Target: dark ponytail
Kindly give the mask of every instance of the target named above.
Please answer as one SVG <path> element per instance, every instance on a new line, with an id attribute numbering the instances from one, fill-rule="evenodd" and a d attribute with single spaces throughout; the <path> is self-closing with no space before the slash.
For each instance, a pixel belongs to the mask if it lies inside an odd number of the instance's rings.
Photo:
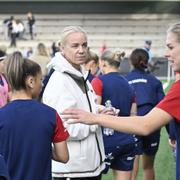
<path id="1" fill-rule="evenodd" d="M 148 64 L 149 55 L 147 51 L 143 49 L 136 49 L 134 50 L 133 50 L 131 54 L 129 59 L 134 68 L 138 69 L 139 70 L 143 71 L 147 68 Z"/>

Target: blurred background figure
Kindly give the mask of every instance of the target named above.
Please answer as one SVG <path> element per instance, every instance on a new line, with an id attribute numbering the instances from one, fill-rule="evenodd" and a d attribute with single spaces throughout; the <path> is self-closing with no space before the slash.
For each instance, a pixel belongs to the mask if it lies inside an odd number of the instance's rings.
<path id="1" fill-rule="evenodd" d="M 149 57 L 147 71 L 149 72 L 153 72 L 156 68 L 155 64 L 152 58 L 154 57 L 151 51 L 152 40 L 148 39 L 147 38 L 144 42 L 144 46 L 143 49 L 146 50 L 147 54 L 148 52 Z"/>
<path id="2" fill-rule="evenodd" d="M 4 51 L 0 50 L 0 108 L 4 106 L 7 103 L 8 99 L 9 88 L 8 83 L 5 77 L 4 73 L 5 69 L 5 65 L 4 61 L 6 57 L 6 53 Z"/>
<path id="3" fill-rule="evenodd" d="M 59 42 L 57 46 L 56 42 L 53 42 L 51 46 L 51 56 L 54 57 L 56 52 L 59 52 L 60 44 Z"/>
<path id="4" fill-rule="evenodd" d="M 100 51 L 100 55 L 102 55 L 107 49 L 107 47 L 106 42 L 103 42 L 102 46 L 99 51 Z"/>
<path id="5" fill-rule="evenodd" d="M 24 35 L 25 29 L 23 21 L 19 19 L 17 19 L 13 16 L 12 15 L 9 19 L 5 19 L 3 23 L 4 23 L 5 27 L 4 32 L 4 38 L 7 40 L 11 39 L 10 47 L 16 47 L 16 42 L 17 38 L 23 40 L 25 40 Z"/>
<path id="6" fill-rule="evenodd" d="M 46 65 L 50 62 L 50 58 L 51 58 L 49 54 L 48 50 L 44 44 L 43 43 L 39 43 L 37 46 L 37 47 L 34 54 L 31 56 L 29 58 L 34 61 L 38 63 L 41 67 L 43 77 L 47 74 L 48 70 L 46 66 L 48 66 Z"/>
<path id="7" fill-rule="evenodd" d="M 85 63 L 85 67 L 88 72 L 89 70 L 88 79 L 91 83 L 92 80 L 96 75 L 99 69 L 99 58 L 97 54 L 90 50 L 88 52 L 87 59 Z"/>
<path id="8" fill-rule="evenodd" d="M 163 62 L 157 59 L 155 59 L 153 54 L 151 50 L 152 42 L 152 40 L 148 39 L 147 38 L 144 42 L 144 46 L 143 49 L 146 50 L 147 54 L 148 52 L 149 58 L 148 63 L 147 72 L 153 72 L 155 70 L 160 68 L 160 67 L 156 65 L 161 64 L 163 64 Z"/>
<path id="9" fill-rule="evenodd" d="M 25 31 L 24 23 L 19 19 L 16 20 L 17 26 L 17 35 L 16 36 L 18 39 L 25 40 L 24 36 L 23 38 Z"/>
<path id="10" fill-rule="evenodd" d="M 26 52 L 25 57 L 30 58 L 28 57 L 32 56 L 33 52 L 33 48 L 32 47 L 28 47 L 27 51 Z"/>
<path id="11" fill-rule="evenodd" d="M 9 39 L 11 35 L 12 25 L 12 21 L 14 18 L 14 16 L 11 16 L 11 17 L 4 20 L 3 22 L 5 26 L 4 34 L 5 40 L 8 40 Z"/>
<path id="12" fill-rule="evenodd" d="M 35 22 L 35 18 L 31 11 L 30 10 L 27 14 L 28 25 L 29 29 L 29 34 L 32 41 L 34 38 L 34 30 Z"/>
<path id="13" fill-rule="evenodd" d="M 152 40 L 148 39 L 147 38 L 144 42 L 144 48 L 143 49 L 147 51 L 149 55 L 149 60 L 148 61 L 150 62 L 154 56 L 151 51 Z"/>
<path id="14" fill-rule="evenodd" d="M 11 40 L 10 47 L 16 47 L 16 42 L 18 31 L 19 31 L 16 19 L 13 17 L 13 19 L 11 21 L 12 25 L 10 29 L 10 36 Z"/>

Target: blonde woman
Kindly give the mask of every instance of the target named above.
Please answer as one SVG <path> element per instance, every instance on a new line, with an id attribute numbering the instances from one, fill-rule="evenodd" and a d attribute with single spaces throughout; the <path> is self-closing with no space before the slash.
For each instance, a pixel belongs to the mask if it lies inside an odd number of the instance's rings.
<path id="1" fill-rule="evenodd" d="M 87 79 L 88 74 L 83 66 L 85 62 L 87 57 L 88 45 L 86 32 L 80 27 L 76 26 L 69 26 L 62 30 L 61 39 L 61 52 L 56 53 L 54 57 L 49 64 L 49 69 L 55 69 L 51 76 L 47 84 L 43 94 L 43 102 L 48 105 L 56 109 L 59 114 L 67 108 L 72 107 L 76 107 L 90 112 L 97 113 L 97 107 L 95 103 L 95 96 L 91 85 Z M 101 180 L 101 173 L 105 166 L 104 162 L 105 156 L 101 129 L 100 126 L 94 125 L 85 125 L 81 123 L 77 124 L 68 125 L 65 123 L 66 128 L 70 134 L 70 137 L 68 142 L 68 146 L 70 157 L 69 162 L 66 164 L 58 163 L 53 160 L 52 167 L 52 171 L 54 179 L 70 179 Z"/>

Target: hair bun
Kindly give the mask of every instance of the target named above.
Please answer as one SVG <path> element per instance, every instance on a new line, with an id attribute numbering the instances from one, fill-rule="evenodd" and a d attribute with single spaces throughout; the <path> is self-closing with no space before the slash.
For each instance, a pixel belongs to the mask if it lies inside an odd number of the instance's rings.
<path id="1" fill-rule="evenodd" d="M 122 51 L 117 51 L 115 52 L 114 53 L 114 58 L 112 58 L 116 61 L 119 61 L 119 63 L 122 59 L 123 57 L 124 59 L 125 53 L 124 51 L 120 52 Z"/>

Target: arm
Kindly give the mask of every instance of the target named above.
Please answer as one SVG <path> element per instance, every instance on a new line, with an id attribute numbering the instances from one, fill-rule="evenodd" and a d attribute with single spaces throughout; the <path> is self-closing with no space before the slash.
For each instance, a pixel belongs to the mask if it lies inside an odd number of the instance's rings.
<path id="1" fill-rule="evenodd" d="M 172 148 L 176 148 L 176 142 L 177 144 L 176 139 L 169 139 L 169 144 Z"/>
<path id="2" fill-rule="evenodd" d="M 69 155 L 67 146 L 66 141 L 61 141 L 63 142 L 54 143 L 54 147 L 52 147 L 52 155 L 54 160 L 57 161 L 64 163 L 66 163 L 69 159 Z"/>
<path id="3" fill-rule="evenodd" d="M 97 98 L 96 101 L 97 104 L 101 104 L 102 100 L 102 96 L 103 84 L 101 80 L 97 77 L 93 79 L 91 83 L 94 90 Z"/>
<path id="4" fill-rule="evenodd" d="M 66 163 L 69 159 L 69 155 L 66 141 L 69 136 L 69 134 L 65 128 L 64 127 L 61 119 L 57 112 L 56 113 L 56 125 L 55 127 L 52 141 L 54 146 L 52 148 L 52 156 L 54 160 L 59 161 L 63 163 Z"/>
<path id="5" fill-rule="evenodd" d="M 158 108 L 154 108 L 154 109 L 144 116 L 123 117 L 110 116 L 108 115 L 97 115 L 90 113 L 77 109 L 68 109 L 63 112 L 63 114 L 64 118 L 67 118 L 71 117 L 72 118 L 70 122 L 68 123 L 75 123 L 79 122 L 89 124 L 98 124 L 102 126 L 108 127 L 116 130 L 119 131 L 127 133 L 132 133 L 146 136 L 147 135 L 158 129 L 166 124 L 171 121 L 172 117 L 171 115 L 164 111 Z"/>
<path id="6" fill-rule="evenodd" d="M 164 125 L 169 123 L 173 118 L 173 117 L 179 120 L 180 119 L 179 108 L 178 110 L 180 103 L 180 95 L 179 93 L 180 83 L 178 82 L 173 85 L 164 99 L 154 108 L 147 114 L 145 116 L 125 117 L 118 117 L 102 115 L 97 115 L 85 112 L 80 110 L 74 109 L 65 110 L 63 114 L 66 116 L 64 118 L 70 117 L 72 118 L 72 122 L 82 122 L 88 124 L 98 124 L 107 127 L 115 129 L 115 130 L 124 132 L 137 134 L 142 135 L 147 135 Z"/>
<path id="7" fill-rule="evenodd" d="M 135 116 L 137 113 L 137 106 L 135 102 L 133 102 L 131 108 L 130 116 L 131 114 L 131 116 Z"/>

